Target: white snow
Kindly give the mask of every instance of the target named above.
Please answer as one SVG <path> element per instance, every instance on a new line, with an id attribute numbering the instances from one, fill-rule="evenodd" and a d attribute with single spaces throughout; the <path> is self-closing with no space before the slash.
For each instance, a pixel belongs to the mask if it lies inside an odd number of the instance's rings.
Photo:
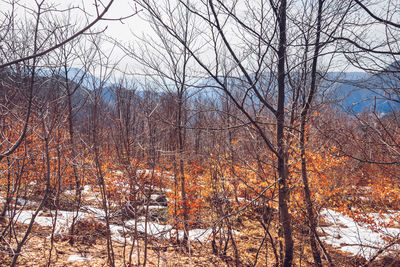
<path id="1" fill-rule="evenodd" d="M 57 215 L 57 219 L 55 227 L 55 234 L 62 234 L 67 232 L 73 220 L 74 212 L 66 211 L 58 211 Z M 18 211 L 15 217 L 15 220 L 21 223 L 28 224 L 30 223 L 32 216 L 35 212 L 31 210 L 25 210 L 21 211 Z M 54 223 L 55 217 L 55 212 L 53 212 L 52 217 L 46 216 L 41 216 L 40 214 L 35 218 L 35 222 L 41 226 L 46 227 L 52 227 Z M 78 214 L 78 220 L 89 215 L 82 212 Z"/>
<path id="2" fill-rule="evenodd" d="M 85 262 L 92 260 L 92 258 L 90 257 L 84 257 L 77 255 L 71 255 L 68 259 L 67 261 Z"/>
<path id="3" fill-rule="evenodd" d="M 83 206 L 81 209 L 86 212 L 94 215 L 96 219 L 101 219 L 105 218 L 105 213 L 103 209 L 95 208 L 91 206 Z"/>
<path id="4" fill-rule="evenodd" d="M 166 206 L 156 205 L 149 205 L 148 208 L 150 210 L 158 210 L 168 208 Z"/>
<path id="5" fill-rule="evenodd" d="M 189 230 L 189 239 L 193 241 L 198 241 L 203 242 L 208 240 L 212 234 L 212 229 L 192 229 L 194 230 Z M 180 237 L 183 237 L 183 231 L 180 231 Z"/>
<path id="6" fill-rule="evenodd" d="M 366 225 L 364 225 L 341 213 L 333 210 L 325 209 L 320 213 L 330 225 L 319 228 L 325 235 L 321 236 L 321 240 L 345 252 L 348 252 L 354 256 L 358 255 L 368 259 L 372 258 L 380 249 L 387 245 L 383 237 L 400 237 L 400 228 L 381 228 L 379 232 L 373 231 Z M 138 233 L 145 233 L 156 238 L 168 239 L 177 235 L 182 239 L 183 235 L 183 230 L 176 231 L 171 225 L 165 225 L 152 222 L 130 220 L 125 223 L 125 226 L 115 225 L 110 225 L 113 240 L 121 243 L 126 242 L 133 244 L 130 237 L 125 238 L 123 234 L 127 232 L 132 232 L 136 224 Z M 68 211 L 58 211 L 57 221 L 55 228 L 55 234 L 62 234 L 67 232 L 70 226 L 75 213 Z M 105 215 L 104 210 L 89 206 L 85 206 L 79 214 L 78 219 L 90 217 L 94 217 L 95 220 L 102 221 Z M 212 235 L 212 229 L 194 229 L 187 232 L 191 241 L 206 242 Z M 36 218 L 34 222 L 42 226 L 53 227 L 55 212 L 52 212 L 52 216 L 44 216 L 41 212 Z M 35 211 L 29 210 L 17 211 L 15 218 L 18 222 L 28 224 L 30 221 Z M 385 216 L 373 213 L 369 215 L 375 219 L 377 224 L 390 221 L 388 220 L 396 214 L 387 214 Z M 389 249 L 400 249 L 400 245 L 395 245 Z M 151 208 L 166 208 L 161 206 L 155 206 Z M 236 230 L 234 234 L 239 234 Z"/>
<path id="7" fill-rule="evenodd" d="M 38 203 L 33 201 L 27 200 L 26 200 L 23 198 L 18 198 L 16 204 L 17 202 L 17 205 L 29 207 L 30 207 L 34 206 L 33 207 L 38 205 Z"/>
<path id="8" fill-rule="evenodd" d="M 179 238 L 183 238 L 183 231 L 179 229 L 178 233 L 171 225 L 164 225 L 153 222 L 150 222 L 136 221 L 137 231 L 142 234 L 146 232 L 149 235 L 158 238 L 168 239 L 178 234 Z M 125 227 L 111 224 L 110 226 L 110 230 L 112 234 L 112 239 L 118 242 L 124 243 L 125 241 L 132 245 L 132 241 L 129 235 L 126 239 L 123 235 L 128 230 L 132 231 L 135 226 L 135 220 L 130 220 L 125 223 Z M 56 224 L 54 234 L 61 235 L 68 232 L 68 230 L 72 222 L 75 212 L 65 211 L 58 211 Z M 193 229 L 188 232 L 189 238 L 192 241 L 197 241 L 202 242 L 207 241 L 212 234 L 212 229 Z M 78 220 L 92 216 L 94 216 L 95 220 L 101 221 L 104 216 L 104 211 L 100 209 L 89 206 L 86 206 L 81 209 L 86 211 L 79 212 Z M 35 211 L 29 210 L 18 211 L 14 219 L 21 223 L 28 224 L 30 221 Z M 42 216 L 41 213 L 35 218 L 35 223 L 45 227 L 53 227 L 55 212 L 52 212 L 53 217 L 47 216 Z M 236 230 L 234 234 L 239 234 Z M 162 208 L 160 207 L 156 206 L 158 208 Z"/>
<path id="9" fill-rule="evenodd" d="M 128 238 L 123 237 L 122 235 L 125 231 L 126 229 L 122 226 L 114 225 L 110 225 L 110 230 L 112 235 L 112 239 L 115 241 L 122 243 L 125 243 L 125 241 L 130 244 L 132 245 L 132 239 L 128 237 Z"/>
<path id="10" fill-rule="evenodd" d="M 117 170 L 112 172 L 115 173 L 113 174 L 120 176 L 121 176 L 125 173 L 123 171 Z"/>
<path id="11" fill-rule="evenodd" d="M 84 194 L 86 194 L 87 195 L 91 193 L 91 186 L 89 185 L 85 185 L 82 189 L 81 193 Z M 71 189 L 73 190 L 65 190 L 64 193 L 66 194 L 75 195 L 75 189 Z"/>
<path id="12" fill-rule="evenodd" d="M 172 229 L 172 225 L 162 225 L 157 223 L 151 222 L 147 222 L 147 226 L 145 222 L 136 222 L 137 226 L 137 231 L 141 233 L 143 233 L 148 232 L 146 233 L 157 238 L 168 238 L 168 234 L 170 233 Z M 135 220 L 129 220 L 124 224 L 128 227 L 132 229 L 135 227 Z"/>
<path id="13" fill-rule="evenodd" d="M 156 201 L 160 196 L 161 198 L 161 195 L 159 194 L 151 194 L 150 196 L 150 200 Z"/>
<path id="14" fill-rule="evenodd" d="M 328 235 L 320 237 L 324 242 L 333 246 L 345 252 L 348 252 L 355 256 L 358 255 L 368 260 L 377 254 L 380 249 L 387 245 L 382 236 L 400 237 L 400 229 L 396 228 L 383 228 L 380 233 L 375 232 L 366 226 L 353 220 L 353 219 L 338 212 L 329 209 L 325 209 L 320 214 L 325 217 L 326 221 L 333 224 L 332 226 L 320 227 L 320 231 Z M 369 214 L 371 215 L 375 215 L 379 222 L 377 214 Z M 399 249 L 399 246 L 395 247 L 393 245 L 392 249 L 395 248 Z"/>
<path id="15" fill-rule="evenodd" d="M 65 189 L 64 194 L 69 195 L 74 195 L 75 194 L 75 190 L 66 190 Z"/>
<path id="16" fill-rule="evenodd" d="M 146 169 L 142 170 L 137 170 L 136 173 L 140 175 L 142 174 L 147 175 L 149 175 L 155 172 L 155 171 L 149 169 Z"/>
<path id="17" fill-rule="evenodd" d="M 91 189 L 90 185 L 85 185 L 83 189 L 82 194 L 87 194 L 87 195 L 91 193 Z"/>

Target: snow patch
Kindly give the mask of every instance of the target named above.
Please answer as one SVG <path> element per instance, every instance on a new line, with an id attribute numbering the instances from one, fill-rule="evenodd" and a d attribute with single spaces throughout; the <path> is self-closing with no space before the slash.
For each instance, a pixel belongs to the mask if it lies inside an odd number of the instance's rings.
<path id="1" fill-rule="evenodd" d="M 71 255 L 68 259 L 67 261 L 83 262 L 91 261 L 93 259 L 90 257 L 84 257 L 77 255 Z"/>
<path id="2" fill-rule="evenodd" d="M 332 223 L 332 226 L 320 227 L 320 230 L 328 236 L 321 236 L 321 240 L 345 252 L 348 252 L 355 256 L 361 256 L 368 260 L 375 256 L 381 248 L 387 245 L 383 238 L 384 236 L 391 237 L 400 237 L 400 229 L 396 228 L 385 228 L 379 233 L 373 231 L 365 225 L 362 224 L 355 221 L 351 218 L 341 213 L 328 209 L 324 209 L 321 214 L 327 222 Z M 399 244 L 390 248 L 395 248 L 400 249 Z M 370 214 L 374 216 L 378 214 Z"/>
<path id="3" fill-rule="evenodd" d="M 136 228 L 139 233 L 143 234 L 145 233 L 156 238 L 169 239 L 177 236 L 182 239 L 185 233 L 181 230 L 176 231 L 171 225 L 165 225 L 152 222 L 130 220 L 125 222 L 124 226 L 110 224 L 110 229 L 113 241 L 132 244 L 132 239 L 128 236 L 124 238 L 126 232 L 132 232 Z M 54 234 L 58 235 L 67 234 L 76 213 L 69 211 L 58 211 L 56 223 L 55 220 L 55 214 L 54 210 L 50 216 L 41 216 L 45 213 L 40 213 L 35 219 L 35 223 L 45 227 L 51 227 L 55 224 Z M 78 214 L 77 220 L 91 217 L 98 221 L 103 221 L 105 214 L 103 210 L 89 206 L 82 207 L 83 211 Z M 212 229 L 194 229 L 187 232 L 191 241 L 206 242 L 212 235 Z M 35 211 L 29 210 L 24 210 L 22 211 L 18 211 L 14 219 L 20 223 L 29 224 Z M 154 208 L 166 208 L 162 206 L 154 206 Z M 234 234 L 238 234 L 240 233 L 234 230 Z"/>

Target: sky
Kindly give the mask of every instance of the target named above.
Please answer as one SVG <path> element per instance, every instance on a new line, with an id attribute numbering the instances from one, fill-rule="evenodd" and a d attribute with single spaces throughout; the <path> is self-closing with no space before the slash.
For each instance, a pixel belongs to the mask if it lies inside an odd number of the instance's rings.
<path id="1" fill-rule="evenodd" d="M 150 31 L 150 27 L 143 19 L 144 12 L 130 0 L 116 0 L 113 4 L 106 17 L 115 19 L 128 16 L 134 14 L 138 9 L 138 14 L 124 20 L 122 22 L 118 21 L 108 21 L 100 23 L 97 27 L 102 27 L 105 23 L 107 26 L 106 33 L 111 36 L 120 40 L 128 42 L 132 40 L 132 33 L 140 34 L 145 33 Z M 92 0 L 86 0 L 87 3 Z"/>
<path id="2" fill-rule="evenodd" d="M 44 7 L 52 6 L 57 8 L 59 10 L 63 10 L 69 7 L 79 7 L 81 10 L 76 9 L 75 14 L 83 19 L 82 12 L 82 8 L 91 15 L 95 15 L 95 0 L 44 0 Z M 107 32 L 114 36 L 117 36 L 123 39 L 127 39 L 126 31 L 133 27 L 137 28 L 140 30 L 144 30 L 147 26 L 145 22 L 137 16 L 134 16 L 125 20 L 124 23 L 118 22 L 113 22 L 107 21 L 101 25 L 107 24 L 108 28 Z M 135 3 L 131 0 L 115 0 L 108 12 L 106 17 L 115 19 L 127 16 L 136 12 Z M 15 6 L 17 10 L 17 14 L 21 16 L 25 16 L 24 11 L 37 8 L 36 2 L 40 2 L 42 0 L 0 0 L 0 12 L 4 14 L 5 12 L 9 11 L 11 7 L 10 2 L 16 2 Z M 109 2 L 109 0 L 99 0 L 105 4 Z M 28 17 L 33 15 L 27 15 Z"/>
<path id="3" fill-rule="evenodd" d="M 110 20 L 105 21 L 101 21 L 94 26 L 93 31 L 104 31 L 107 37 L 114 39 L 120 44 L 125 45 L 132 42 L 135 33 L 136 35 L 148 34 L 152 30 L 143 18 L 144 12 L 137 8 L 132 0 L 115 0 L 105 17 Z M 96 13 L 95 4 L 95 0 L 44 0 L 43 9 L 47 9 L 51 6 L 58 10 L 65 10 L 72 7 L 71 16 L 72 20 L 77 20 L 80 24 L 80 28 L 84 27 L 95 18 Z M 28 19 L 34 20 L 35 16 L 32 11 L 37 9 L 37 3 L 42 0 L 0 0 L 0 18 L 6 16 L 11 10 L 11 2 L 15 3 L 16 13 L 19 19 L 23 20 Z M 132 66 L 132 60 L 124 59 L 120 64 L 123 69 Z M 114 58 L 118 59 L 123 57 L 123 52 L 114 48 L 113 54 Z M 103 43 L 105 49 L 111 49 L 112 44 Z M 61 17 L 61 12 L 51 12 L 56 16 Z M 108 4 L 109 0 L 97 0 L 104 4 Z M 129 17 L 120 21 L 119 18 Z M 85 16 L 83 10 L 86 12 L 87 16 Z M 138 13 L 132 16 L 130 15 Z"/>
<path id="4" fill-rule="evenodd" d="M 96 25 L 96 30 L 105 30 L 106 35 L 118 41 L 119 44 L 124 45 L 135 42 L 135 34 L 139 36 L 144 35 L 151 35 L 152 30 L 148 24 L 143 18 L 145 15 L 144 11 L 141 11 L 139 6 L 135 6 L 134 0 L 115 0 L 111 8 L 105 17 L 116 21 L 104 21 Z M 77 9 L 73 12 L 74 16 L 84 25 L 87 18 L 90 22 L 94 18 L 95 10 L 94 6 L 95 0 L 45 0 L 46 5 L 52 3 L 59 9 L 64 9 L 71 6 L 83 9 L 92 16 L 84 17 L 81 10 Z M 19 4 L 18 8 L 20 16 L 34 17 L 31 15 L 20 11 L 25 9 L 20 6 L 25 6 L 29 8 L 35 7 L 35 2 L 40 0 L 16 0 Z M 134 65 L 132 59 L 126 58 L 121 62 L 120 67 L 124 70 L 126 66 L 129 68 L 134 68 L 138 67 Z M 13 0 L 0 0 L 0 12 L 5 12 L 11 6 L 7 3 Z M 115 58 L 123 57 L 123 51 L 115 51 Z M 133 14 L 137 11 L 139 13 L 122 21 L 115 20 L 121 18 L 122 18 Z M 108 0 L 100 0 L 104 3 L 108 3 Z M 353 71 L 356 69 L 348 69 Z"/>

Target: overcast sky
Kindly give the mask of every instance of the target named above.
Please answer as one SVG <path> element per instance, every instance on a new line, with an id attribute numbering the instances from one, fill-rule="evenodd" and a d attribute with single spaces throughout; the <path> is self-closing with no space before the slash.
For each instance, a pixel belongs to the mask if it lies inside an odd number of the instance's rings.
<path id="1" fill-rule="evenodd" d="M 120 22 L 121 21 L 104 21 L 96 25 L 96 29 L 101 30 L 107 28 L 105 32 L 109 36 L 118 40 L 120 44 L 128 44 L 129 42 L 134 43 L 134 34 L 139 35 L 147 35 L 151 34 L 151 29 L 147 22 L 143 21 L 144 11 L 140 12 L 140 7 L 136 8 L 134 2 L 131 0 L 116 0 L 107 14 L 105 18 L 112 19 L 116 19 L 134 14 L 138 8 L 139 14 L 135 15 Z M 58 9 L 64 9 L 71 6 L 80 7 L 89 13 L 87 14 L 95 15 L 94 0 L 45 0 L 46 4 L 54 3 Z M 73 14 L 81 22 L 82 26 L 86 24 L 85 20 L 87 19 L 90 21 L 94 19 L 94 16 L 90 17 L 86 17 L 82 15 L 82 11 L 75 10 Z M 12 0 L 0 0 L 0 12 L 5 12 L 10 6 L 7 2 Z M 19 0 L 20 5 L 25 5 L 29 7 L 35 7 L 35 0 Z M 130 68 L 135 68 L 136 66 L 132 65 L 132 59 L 125 59 L 121 65 L 122 70 L 127 66 L 135 66 Z M 123 52 L 116 52 L 116 56 L 122 56 Z M 26 16 L 33 18 L 33 15 L 27 14 Z M 106 4 L 109 0 L 101 0 Z M 21 7 L 19 7 L 20 10 L 25 10 Z"/>

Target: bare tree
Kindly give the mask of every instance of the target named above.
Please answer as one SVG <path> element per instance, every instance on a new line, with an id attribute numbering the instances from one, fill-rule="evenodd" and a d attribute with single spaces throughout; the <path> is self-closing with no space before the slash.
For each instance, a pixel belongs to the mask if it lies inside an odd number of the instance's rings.
<path id="1" fill-rule="evenodd" d="M 175 151 L 175 162 L 177 163 L 176 182 L 176 188 L 179 189 L 182 200 L 183 216 L 182 224 L 184 233 L 182 242 L 185 247 L 188 245 L 189 209 L 188 208 L 186 187 L 185 162 L 187 160 L 186 135 L 186 131 L 188 117 L 187 112 L 188 98 L 196 91 L 190 87 L 194 84 L 193 74 L 193 70 L 190 62 L 193 60 L 187 48 L 195 41 L 197 30 L 194 26 L 194 21 L 191 13 L 178 3 L 170 3 L 166 1 L 161 4 L 163 9 L 171 19 L 175 31 L 185 44 L 176 43 L 156 18 L 149 16 L 148 20 L 155 34 L 155 38 L 145 37 L 138 37 L 142 44 L 139 51 L 133 47 L 129 50 L 125 49 L 127 53 L 140 63 L 144 68 L 145 74 L 153 79 L 151 86 L 157 91 L 161 90 L 171 97 L 172 104 L 173 122 L 168 118 L 163 114 L 161 120 L 170 123 L 173 127 L 176 134 L 172 143 L 176 144 Z"/>

